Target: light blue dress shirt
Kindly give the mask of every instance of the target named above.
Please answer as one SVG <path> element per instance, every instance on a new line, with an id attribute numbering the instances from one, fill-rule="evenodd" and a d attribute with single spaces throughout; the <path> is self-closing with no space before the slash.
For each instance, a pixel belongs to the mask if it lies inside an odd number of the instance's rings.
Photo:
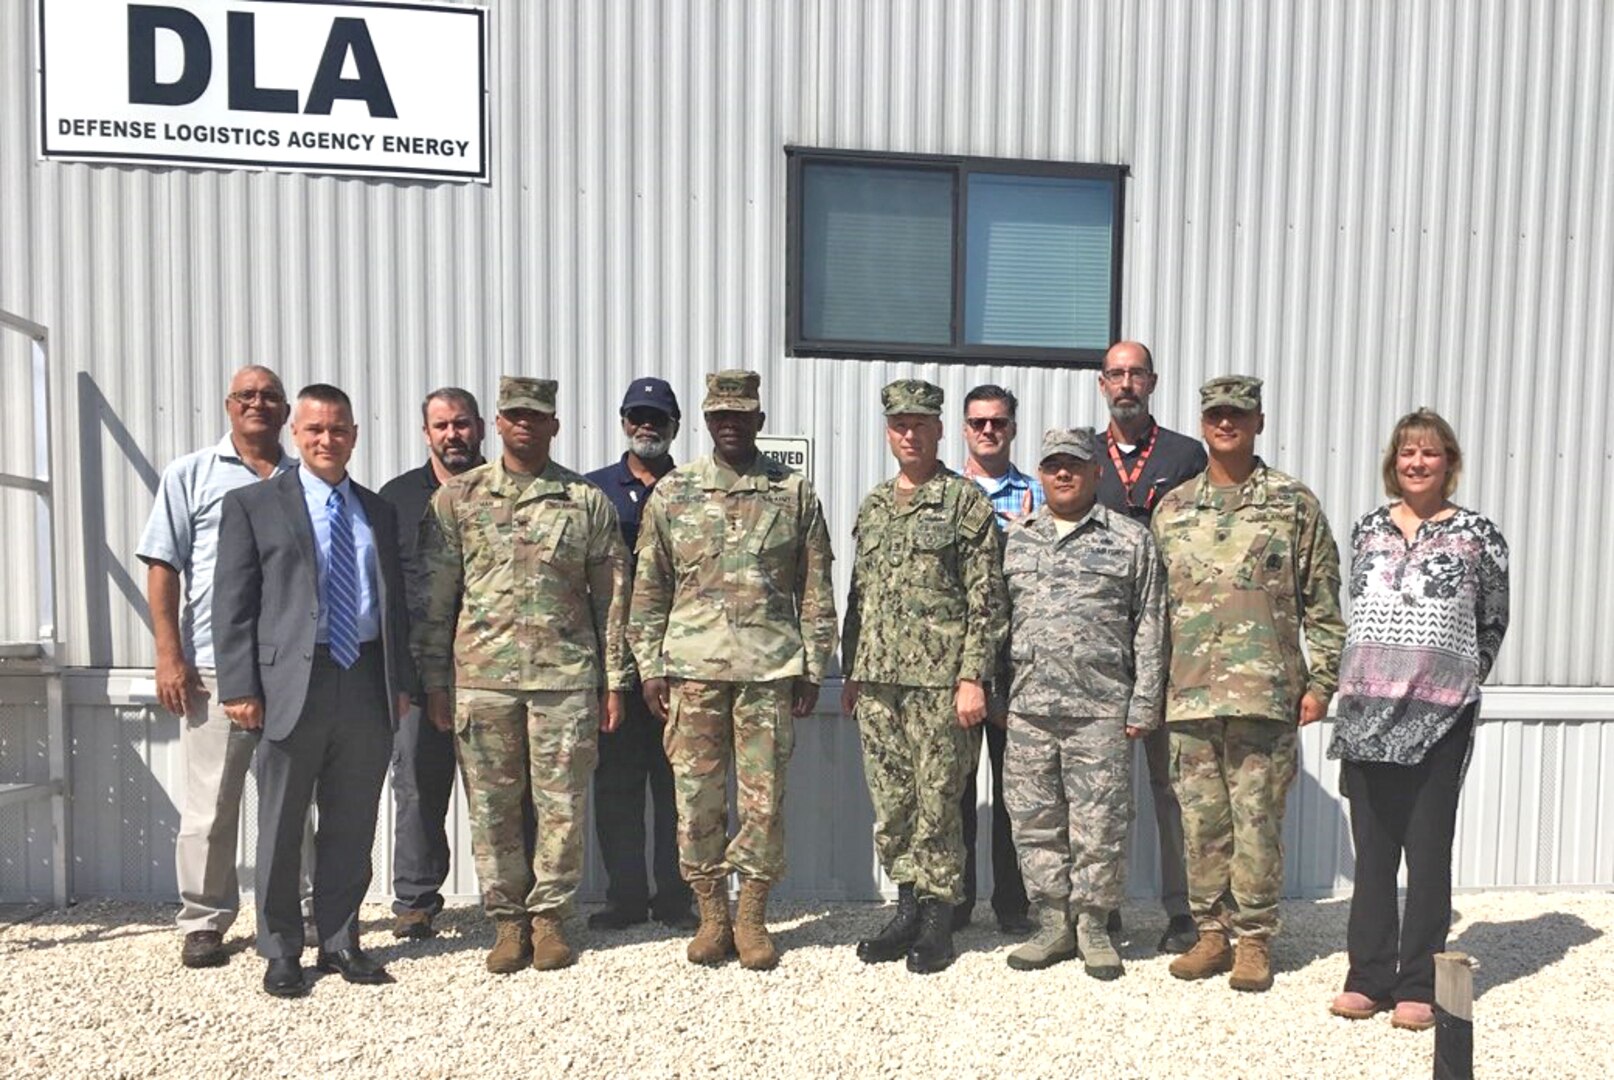
<path id="1" fill-rule="evenodd" d="M 181 612 L 180 633 L 185 656 L 200 669 L 211 671 L 214 666 L 212 627 L 212 593 L 223 498 L 229 491 L 260 482 L 261 478 L 240 456 L 229 433 L 216 444 L 174 460 L 163 472 L 155 503 L 136 553 L 144 561 L 165 563 L 181 573 L 185 590 Z M 283 453 L 274 475 L 296 467 L 296 459 Z"/>
<path id="2" fill-rule="evenodd" d="M 359 572 L 359 592 L 356 624 L 358 640 L 362 643 L 376 640 L 380 635 L 379 593 L 377 582 L 378 566 L 374 534 L 366 513 L 347 476 L 334 488 L 342 493 L 351 523 Z M 330 529 L 327 503 L 333 488 L 304 467 L 298 469 L 314 536 L 318 576 L 319 613 L 316 634 L 316 644 L 328 644 L 328 616 L 325 595 L 325 583 L 329 561 Z"/>

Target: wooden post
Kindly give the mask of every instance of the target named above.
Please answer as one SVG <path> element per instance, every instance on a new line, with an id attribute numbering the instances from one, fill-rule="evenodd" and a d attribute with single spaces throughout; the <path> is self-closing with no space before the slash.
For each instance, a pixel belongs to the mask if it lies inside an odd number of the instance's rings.
<path id="1" fill-rule="evenodd" d="M 1460 952 L 1442 952 L 1435 954 L 1435 992 L 1434 1013 L 1436 1022 L 1433 1073 L 1435 1080 L 1473 1080 L 1473 1033 L 1472 1018 L 1474 961 L 1468 955 Z"/>

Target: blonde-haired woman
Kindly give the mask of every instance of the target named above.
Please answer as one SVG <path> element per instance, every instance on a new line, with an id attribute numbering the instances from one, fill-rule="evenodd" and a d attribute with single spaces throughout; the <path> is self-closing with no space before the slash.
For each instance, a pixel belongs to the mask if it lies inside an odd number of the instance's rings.
<path id="1" fill-rule="evenodd" d="M 1353 602 L 1340 679 L 1337 722 L 1328 754 L 1342 760 L 1341 785 L 1349 801 L 1356 867 L 1348 930 L 1349 974 L 1330 1011 L 1357 1020 L 1393 1008 L 1393 1025 L 1420 1031 L 1433 1025 L 1433 955 L 1445 948 L 1451 915 L 1451 854 L 1458 799 L 1472 741 L 1482 682 L 1493 665 L 1509 621 L 1508 548 L 1493 522 L 1452 502 L 1463 459 L 1454 431 L 1441 416 L 1424 408 L 1401 418 L 1395 427 L 1382 463 L 1384 486 L 1393 502 L 1364 516 L 1353 527 L 1350 590 Z M 1403 855 L 1408 869 L 1405 915 L 1397 918 L 1397 873 Z"/>

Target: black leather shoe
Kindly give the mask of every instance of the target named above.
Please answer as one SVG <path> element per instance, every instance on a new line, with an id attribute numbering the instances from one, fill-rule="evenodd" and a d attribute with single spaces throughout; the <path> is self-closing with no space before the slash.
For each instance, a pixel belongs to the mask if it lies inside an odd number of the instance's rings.
<path id="1" fill-rule="evenodd" d="M 952 906 L 939 899 L 926 898 L 920 902 L 920 931 L 907 955 L 906 966 L 909 971 L 918 974 L 938 973 L 950 966 L 956 957 L 952 943 Z"/>
<path id="2" fill-rule="evenodd" d="M 1157 945 L 1157 952 L 1171 954 L 1184 954 L 1191 950 L 1198 941 L 1199 936 L 1196 924 L 1191 916 L 1183 915 L 1171 918 L 1167 927 Z"/>
<path id="3" fill-rule="evenodd" d="M 1026 912 L 998 912 L 997 917 L 997 925 L 1000 933 L 1012 936 L 1025 936 L 1038 929 L 1038 924 L 1031 920 Z"/>
<path id="4" fill-rule="evenodd" d="M 908 952 L 919 933 L 919 909 L 913 885 L 901 884 L 898 891 L 898 899 L 895 914 L 875 937 L 860 941 L 856 948 L 857 957 L 865 963 L 883 963 L 902 959 Z"/>
<path id="5" fill-rule="evenodd" d="M 951 918 L 951 928 L 953 932 L 959 932 L 971 925 L 974 901 L 967 901 L 952 907 Z"/>
<path id="6" fill-rule="evenodd" d="M 589 915 L 586 921 L 589 929 L 598 930 L 621 930 L 648 922 L 644 907 L 628 908 L 610 905 L 604 908 Z"/>
<path id="7" fill-rule="evenodd" d="M 223 944 L 222 934 L 216 931 L 203 930 L 187 933 L 183 939 L 181 961 L 184 967 L 194 969 L 221 966 L 227 963 L 228 956 Z"/>
<path id="8" fill-rule="evenodd" d="M 671 904 L 661 908 L 653 908 L 652 917 L 656 922 L 671 929 L 683 931 L 698 929 L 699 920 L 688 901 L 680 905 Z"/>
<path id="9" fill-rule="evenodd" d="M 288 998 L 302 996 L 308 992 L 308 987 L 300 961 L 295 958 L 276 958 L 268 961 L 263 983 L 264 990 L 272 996 Z"/>
<path id="10" fill-rule="evenodd" d="M 372 985 L 386 984 L 395 981 L 382 965 L 371 959 L 356 946 L 331 952 L 319 951 L 315 968 L 322 973 L 338 973 L 349 983 Z"/>
<path id="11" fill-rule="evenodd" d="M 1118 908 L 1109 911 L 1106 920 L 1106 932 L 1113 937 L 1123 933 L 1123 922 L 1121 913 Z"/>

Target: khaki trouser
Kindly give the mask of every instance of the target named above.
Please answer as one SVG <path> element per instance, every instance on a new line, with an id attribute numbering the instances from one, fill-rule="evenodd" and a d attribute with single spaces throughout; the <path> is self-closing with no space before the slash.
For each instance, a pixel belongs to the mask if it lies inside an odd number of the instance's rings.
<path id="1" fill-rule="evenodd" d="M 238 915 L 240 903 L 237 864 L 237 845 L 244 783 L 261 735 L 233 725 L 217 701 L 217 683 L 211 668 L 200 671 L 203 688 L 181 720 L 180 741 L 185 776 L 175 862 L 181 906 L 175 923 L 183 934 L 199 931 L 227 932 Z M 312 869 L 314 858 L 314 827 L 312 813 L 303 830 L 301 892 L 304 918 L 312 917 Z"/>

